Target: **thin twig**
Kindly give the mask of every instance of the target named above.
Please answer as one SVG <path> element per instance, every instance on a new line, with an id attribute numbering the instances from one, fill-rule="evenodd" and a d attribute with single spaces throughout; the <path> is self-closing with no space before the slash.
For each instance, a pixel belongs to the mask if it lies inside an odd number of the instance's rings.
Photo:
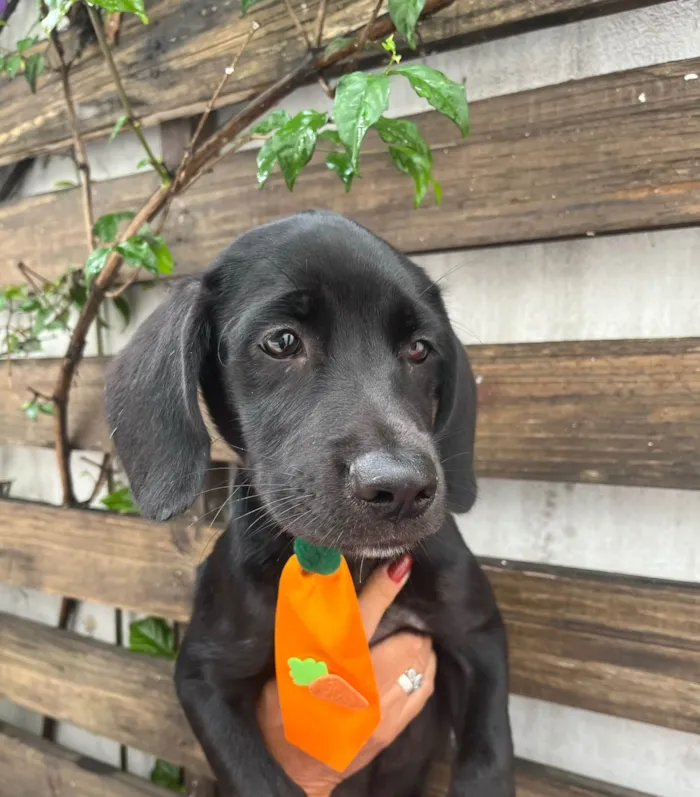
<path id="1" fill-rule="evenodd" d="M 353 60 L 354 62 L 363 50 L 370 36 L 373 27 L 377 19 L 379 12 L 384 0 L 377 0 L 377 1 L 374 7 L 369 21 L 362 32 L 357 42 L 355 49 L 356 54 Z"/>
<path id="2" fill-rule="evenodd" d="M 302 23 L 291 4 L 291 0 L 283 0 L 288 13 L 298 31 L 305 43 L 308 52 L 313 53 L 314 49 L 312 42 L 309 38 Z M 317 28 L 316 34 L 319 38 L 322 36 L 323 24 L 325 20 L 325 10 L 324 6 L 328 0 L 323 0 L 322 4 L 319 9 L 319 13 L 315 24 Z M 329 85 L 323 75 L 319 73 L 317 79 L 320 86 L 329 98 L 334 99 L 334 91 Z M 321 17 L 321 11 L 323 11 L 323 17 Z M 318 27 L 319 23 L 320 18 L 320 27 Z"/>
<path id="3" fill-rule="evenodd" d="M 94 219 L 91 186 L 91 176 L 86 147 L 81 134 L 73 100 L 69 77 L 69 68 L 65 61 L 63 49 L 55 29 L 51 34 L 51 41 L 58 58 L 60 66 L 60 73 L 64 99 L 68 113 L 70 127 L 72 131 L 74 155 L 81 185 L 84 222 L 87 249 L 88 255 L 93 249 L 93 231 Z"/>
<path id="4" fill-rule="evenodd" d="M 74 154 L 80 178 L 85 231 L 88 255 L 93 249 L 93 232 L 94 219 L 92 199 L 90 169 L 85 144 L 81 135 L 72 95 L 69 77 L 69 68 L 66 64 L 62 47 L 55 29 L 51 34 L 51 40 L 59 61 L 63 92 L 73 136 Z M 63 502 L 64 506 L 72 506 L 75 502 L 70 466 L 70 448 L 68 432 L 67 397 L 53 396 L 55 411 L 55 429 L 56 449 L 62 488 Z"/>
<path id="5" fill-rule="evenodd" d="M 322 43 L 324 27 L 328 4 L 328 0 L 321 0 L 314 26 L 314 42 L 316 47 L 320 47 Z"/>
<path id="6" fill-rule="evenodd" d="M 133 285 L 137 282 L 140 277 L 141 272 L 141 268 L 136 268 L 130 276 L 127 281 L 122 284 L 119 288 L 105 292 L 105 298 L 113 300 L 120 297 Z"/>
<path id="7" fill-rule="evenodd" d="M 86 508 L 90 506 L 97 497 L 102 487 L 106 482 L 111 469 L 112 461 L 112 457 L 111 453 L 105 453 L 103 459 L 98 476 L 93 487 L 93 489 L 88 499 L 80 503 L 81 507 Z"/>
<path id="8" fill-rule="evenodd" d="M 242 46 L 229 66 L 225 69 L 220 81 L 210 99 L 204 111 L 201 115 L 197 126 L 186 149 L 180 164 L 177 170 L 175 180 L 176 184 L 180 182 L 192 154 L 207 121 L 224 87 L 229 79 L 234 73 L 237 65 L 240 59 L 253 37 L 260 27 L 259 23 L 253 22 L 251 29 L 244 41 Z"/>
<path id="9" fill-rule="evenodd" d="M 298 32 L 303 39 L 308 50 L 312 49 L 311 39 L 309 39 L 305 29 L 289 0 L 283 0 L 288 13 L 292 20 Z"/>
<path id="10" fill-rule="evenodd" d="M 107 65 L 129 124 L 137 136 L 151 164 L 164 182 L 170 182 L 170 175 L 161 161 L 157 159 L 152 151 L 144 134 L 140 123 L 134 112 L 130 101 L 124 87 L 110 47 L 106 39 L 104 30 L 100 16 L 94 8 L 86 3 L 85 5 L 101 51 Z"/>

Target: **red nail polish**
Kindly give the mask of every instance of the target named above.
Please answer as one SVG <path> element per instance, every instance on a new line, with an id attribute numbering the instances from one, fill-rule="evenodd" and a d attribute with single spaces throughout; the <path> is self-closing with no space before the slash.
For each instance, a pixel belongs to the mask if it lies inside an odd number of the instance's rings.
<path id="1" fill-rule="evenodd" d="M 410 572 L 413 562 L 412 556 L 409 554 L 405 554 L 390 564 L 387 571 L 389 577 L 393 582 L 398 583 L 402 582 Z"/>

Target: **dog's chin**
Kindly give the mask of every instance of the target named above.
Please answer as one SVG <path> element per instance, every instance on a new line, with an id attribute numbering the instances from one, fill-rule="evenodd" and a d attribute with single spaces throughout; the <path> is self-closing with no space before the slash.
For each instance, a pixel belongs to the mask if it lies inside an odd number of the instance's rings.
<path id="1" fill-rule="evenodd" d="M 288 534 L 315 544 L 336 547 L 346 558 L 391 559 L 416 549 L 429 537 L 438 531 L 442 524 L 412 521 L 407 521 L 405 525 L 383 522 L 374 524 L 365 530 L 359 529 L 355 526 L 351 526 L 346 530 L 338 529 L 332 537 L 324 533 L 316 533 L 311 524 L 304 524 L 303 528 L 297 527 L 293 521 L 284 529 Z"/>

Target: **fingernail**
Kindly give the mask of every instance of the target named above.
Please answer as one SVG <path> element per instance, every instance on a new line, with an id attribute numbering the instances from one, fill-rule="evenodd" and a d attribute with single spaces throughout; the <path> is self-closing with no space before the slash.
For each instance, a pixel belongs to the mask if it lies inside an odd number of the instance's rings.
<path id="1" fill-rule="evenodd" d="M 387 571 L 389 578 L 396 583 L 401 583 L 409 575 L 413 561 L 411 554 L 405 554 L 390 564 Z"/>

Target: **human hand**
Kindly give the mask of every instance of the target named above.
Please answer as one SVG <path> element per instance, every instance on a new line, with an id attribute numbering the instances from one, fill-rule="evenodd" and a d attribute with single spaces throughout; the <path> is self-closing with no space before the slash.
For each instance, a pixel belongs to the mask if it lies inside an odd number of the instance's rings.
<path id="1" fill-rule="evenodd" d="M 339 773 L 313 758 L 285 739 L 276 680 L 272 679 L 264 687 L 257 708 L 258 721 L 268 747 L 290 778 L 311 797 L 328 797 L 337 785 L 368 764 L 399 735 L 410 722 L 418 715 L 433 692 L 436 667 L 436 659 L 430 638 L 415 633 L 400 633 L 389 637 L 372 648 L 371 653 L 380 700 L 381 720 L 373 734 L 344 773 Z M 367 638 L 371 639 L 385 613 L 405 584 L 410 574 L 411 558 L 407 555 L 391 564 L 375 570 L 358 597 L 360 609 Z M 408 695 L 398 683 L 398 677 L 411 667 L 424 676 L 421 688 Z"/>

